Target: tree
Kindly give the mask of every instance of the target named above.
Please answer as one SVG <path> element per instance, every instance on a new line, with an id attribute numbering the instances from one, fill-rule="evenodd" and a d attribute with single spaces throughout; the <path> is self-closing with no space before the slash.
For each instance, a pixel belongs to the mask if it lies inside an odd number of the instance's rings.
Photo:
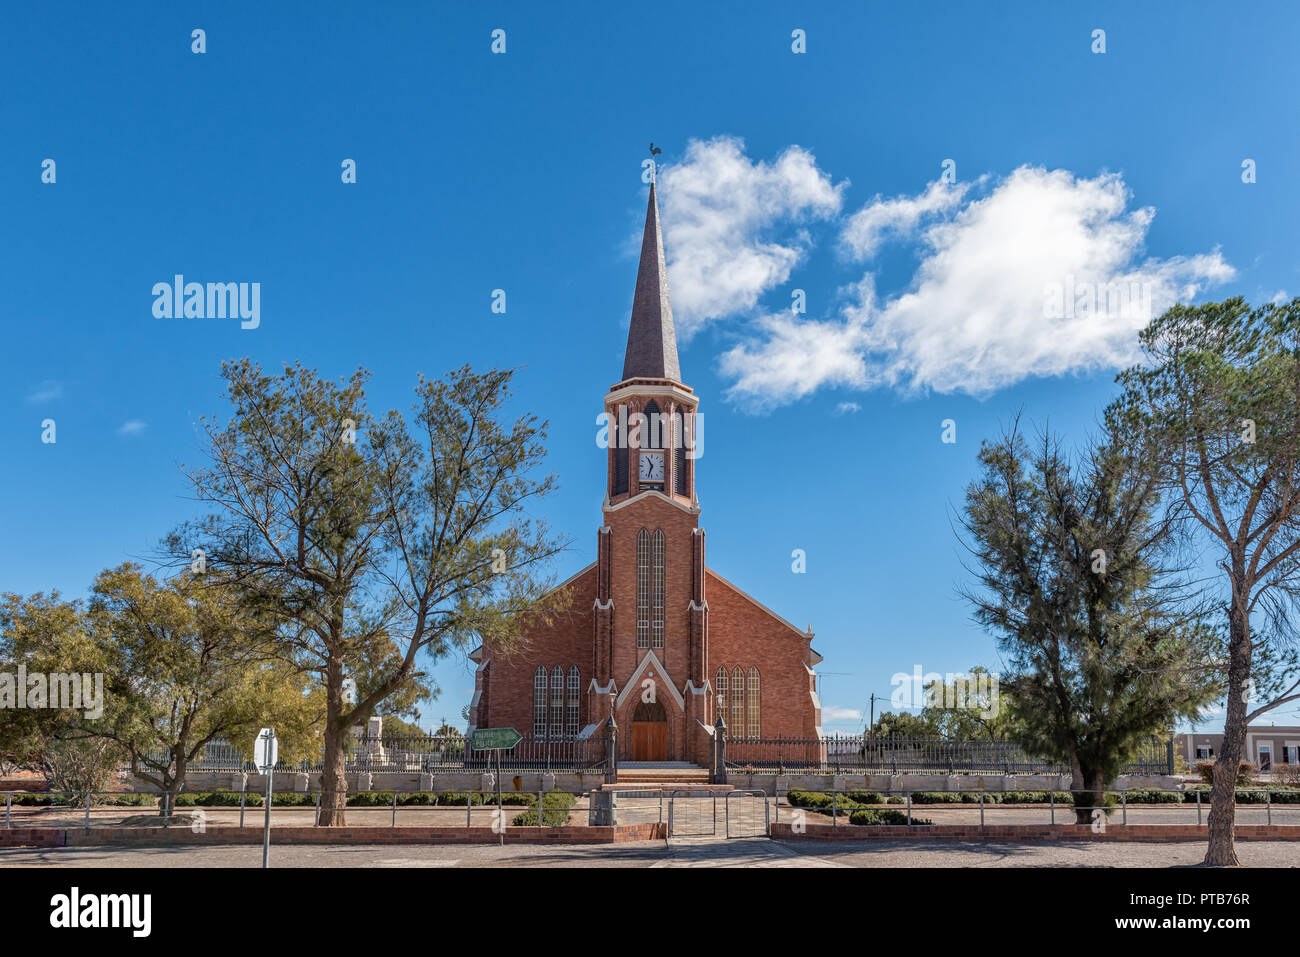
<path id="1" fill-rule="evenodd" d="M 1209 589 L 1226 617 L 1226 646 L 1219 655 L 1227 669 L 1224 735 L 1212 788 L 1206 865 L 1229 866 L 1238 864 L 1234 846 L 1235 782 L 1249 722 L 1283 703 L 1300 699 L 1292 620 L 1300 577 L 1300 337 L 1300 300 L 1252 308 L 1240 297 L 1217 303 L 1172 307 L 1141 333 L 1145 361 L 1118 376 L 1124 392 L 1107 413 L 1118 427 L 1149 434 L 1173 496 L 1171 516 L 1210 547 L 1221 576 Z M 1251 710 L 1252 692 L 1259 705 Z"/>
<path id="2" fill-rule="evenodd" d="M 932 682 L 925 687 L 926 703 L 921 712 L 921 717 L 933 726 L 937 735 L 944 738 L 964 741 L 982 739 L 995 740 L 1009 736 L 1011 731 L 1010 709 L 1007 694 L 1000 686 L 1000 679 L 994 684 L 987 669 L 982 666 L 974 666 L 965 676 L 955 676 L 952 684 L 942 681 Z"/>
<path id="3" fill-rule="evenodd" d="M 86 732 L 115 741 L 128 755 L 132 773 L 171 797 L 166 806 L 173 806 L 192 765 L 201 763 L 208 744 L 218 739 L 231 741 L 247 756 L 260 727 L 275 726 L 282 761 L 291 762 L 309 754 L 320 740 L 320 700 L 294 670 L 272 656 L 274 627 L 246 610 L 231 589 L 185 574 L 161 583 L 130 562 L 100 574 L 95 581 L 87 614 L 97 655 L 109 677 L 108 695 L 111 705 L 101 720 L 88 724 Z"/>
<path id="4" fill-rule="evenodd" d="M 91 791 L 108 766 L 127 761 L 133 774 L 174 798 L 184 787 L 187 772 L 214 739 L 227 738 L 249 751 L 259 726 L 275 725 L 286 761 L 309 753 L 318 737 L 319 701 L 313 702 L 300 676 L 269 655 L 274 630 L 247 614 L 230 590 L 207 586 L 186 574 L 162 583 L 130 563 L 102 572 L 94 582 L 89 603 L 63 601 L 56 596 L 6 596 L 3 615 L 5 656 L 26 663 L 29 672 L 94 674 L 104 676 L 103 712 L 94 716 L 73 710 L 31 711 L 25 724 L 9 725 L 10 741 L 26 736 L 27 764 Z"/>
<path id="5" fill-rule="evenodd" d="M 561 546 L 543 525 L 529 518 L 525 508 L 554 488 L 553 476 L 533 477 L 544 457 L 545 424 L 526 414 L 507 427 L 497 420 L 510 396 L 511 370 L 476 374 L 466 366 L 440 381 L 419 380 L 410 421 L 394 410 L 375 420 L 366 410 L 364 370 L 337 384 L 297 365 L 272 378 L 248 359 L 222 365 L 234 414 L 230 422 L 202 421 L 208 465 L 188 472 L 199 498 L 217 507 L 215 514 L 177 530 L 169 546 L 180 561 L 199 555 L 216 578 L 238 587 L 249 603 L 278 621 L 282 655 L 320 680 L 325 692 L 324 753 L 319 824 L 326 826 L 345 824 L 345 744 L 349 730 L 426 678 L 417 665 L 466 646 L 476 633 L 487 646 L 505 648 L 519 641 L 528 620 L 545 620 L 564 599 L 540 573 Z M 357 690 L 352 701 L 344 693 L 349 683 Z"/>
<path id="6" fill-rule="evenodd" d="M 1155 518 L 1160 502 L 1160 476 L 1148 467 L 1145 446 L 1122 433 L 1110 434 L 1087 454 L 1073 461 L 1047 431 L 1033 455 L 1016 424 L 997 441 L 983 443 L 979 456 L 983 474 L 968 486 L 962 526 L 979 567 L 972 570 L 978 585 L 962 591 L 974 609 L 975 619 L 996 634 L 1013 672 L 1001 678 L 1015 738 L 1030 751 L 1071 765 L 1079 824 L 1089 822 L 1092 807 L 1102 806 L 1105 789 L 1147 736 L 1170 727 L 1178 716 L 1190 716 L 1215 694 L 1215 683 L 1202 666 L 1213 647 L 1212 635 L 1186 600 L 1167 561 L 1170 531 Z"/>
<path id="7" fill-rule="evenodd" d="M 924 714 L 912 714 L 908 712 L 884 712 L 877 719 L 870 729 L 870 735 L 875 738 L 895 736 L 903 738 L 918 739 L 936 737 L 940 732 L 931 717 Z"/>

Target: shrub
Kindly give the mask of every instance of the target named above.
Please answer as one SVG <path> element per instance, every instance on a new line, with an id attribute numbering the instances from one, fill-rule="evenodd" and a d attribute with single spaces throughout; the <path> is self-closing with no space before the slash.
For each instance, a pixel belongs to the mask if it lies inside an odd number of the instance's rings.
<path id="1" fill-rule="evenodd" d="M 852 811 L 849 822 L 854 825 L 872 826 L 889 825 L 904 825 L 908 823 L 906 815 L 902 812 L 890 809 L 872 808 L 865 808 Z M 934 823 L 927 819 L 918 818 L 914 816 L 911 823 L 915 825 L 929 825 Z"/>
<path id="2" fill-rule="evenodd" d="M 543 825 L 553 827 L 564 826 L 568 819 L 568 809 L 562 808 L 543 807 Z M 533 808 L 516 815 L 511 822 L 516 826 L 538 826 L 538 811 Z"/>
<path id="3" fill-rule="evenodd" d="M 922 791 L 912 793 L 912 804 L 940 804 L 961 803 L 960 793 L 952 792 Z"/>
<path id="4" fill-rule="evenodd" d="M 1271 770 L 1272 779 L 1280 784 L 1294 786 L 1300 786 L 1300 764 L 1274 764 Z"/>
<path id="5" fill-rule="evenodd" d="M 1254 778 L 1257 768 L 1249 762 L 1242 761 L 1239 767 L 1236 784 L 1239 787 L 1248 787 L 1254 783 Z M 1204 784 L 1212 785 L 1215 762 L 1204 761 L 1196 763 L 1196 770 Z"/>
<path id="6" fill-rule="evenodd" d="M 1137 788 L 1139 789 L 1130 789 L 1124 792 L 1124 800 L 1129 804 L 1160 804 L 1179 803 L 1183 802 L 1183 795 L 1179 792 Z"/>
<path id="7" fill-rule="evenodd" d="M 478 793 L 454 792 L 449 791 L 437 794 L 437 806 L 465 806 L 467 802 L 475 806 L 484 804 L 483 795 Z"/>
<path id="8" fill-rule="evenodd" d="M 868 790 L 854 790 L 846 792 L 841 798 L 858 804 L 871 805 L 884 803 L 883 796 L 880 792 Z"/>

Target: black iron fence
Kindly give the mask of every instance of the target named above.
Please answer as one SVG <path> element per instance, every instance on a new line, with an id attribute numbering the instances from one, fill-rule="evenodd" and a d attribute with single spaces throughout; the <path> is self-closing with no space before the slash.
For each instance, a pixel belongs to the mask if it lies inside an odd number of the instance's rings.
<path id="1" fill-rule="evenodd" d="M 774 737 L 730 739 L 726 740 L 726 765 L 730 770 L 762 772 L 807 771 L 845 773 L 934 773 L 1069 774 L 1070 766 L 1034 756 L 1018 744 L 1005 740 L 973 740 L 911 737 L 895 735 L 862 735 L 813 738 Z M 1174 771 L 1172 750 L 1168 739 L 1152 738 L 1143 743 L 1121 774 L 1170 774 Z"/>
<path id="2" fill-rule="evenodd" d="M 345 745 L 346 763 L 348 771 L 430 773 L 496 769 L 496 760 L 493 752 L 473 751 L 463 735 L 418 734 L 414 735 L 351 736 Z M 512 748 L 501 753 L 501 770 L 515 771 L 560 770 L 602 771 L 606 763 L 606 744 L 603 734 L 588 738 L 566 737 L 557 738 L 525 736 Z M 248 760 L 248 753 L 226 741 L 217 740 L 208 744 L 200 757 L 188 765 L 189 772 L 217 771 L 221 772 L 256 771 L 255 765 Z M 312 760 L 277 763 L 275 773 L 320 772 L 323 768 L 323 755 Z M 155 755 L 154 760 L 166 760 L 164 755 Z M 148 765 L 142 762 L 142 770 L 148 770 Z"/>

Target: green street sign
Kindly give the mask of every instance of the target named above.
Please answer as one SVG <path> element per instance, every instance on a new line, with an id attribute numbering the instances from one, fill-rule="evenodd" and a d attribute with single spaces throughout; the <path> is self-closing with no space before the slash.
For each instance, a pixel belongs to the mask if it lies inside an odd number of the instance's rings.
<path id="1" fill-rule="evenodd" d="M 498 749 L 507 750 L 512 748 L 522 739 L 522 735 L 513 728 L 493 728 L 489 729 L 477 729 L 471 733 L 471 749 L 476 750 L 494 750 Z"/>

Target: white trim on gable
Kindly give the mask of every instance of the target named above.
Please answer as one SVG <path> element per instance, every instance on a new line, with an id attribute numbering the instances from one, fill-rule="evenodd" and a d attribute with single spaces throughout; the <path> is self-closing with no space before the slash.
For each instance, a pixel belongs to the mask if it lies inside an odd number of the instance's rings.
<path id="1" fill-rule="evenodd" d="M 610 505 L 607 496 L 602 506 L 603 512 L 611 512 L 619 510 L 630 504 L 652 496 L 656 497 L 669 504 L 690 514 L 699 514 L 700 510 L 699 505 L 689 506 L 675 500 L 657 490 L 652 489 L 640 492 L 636 495 L 631 497 L 616 505 Z"/>
<path id="2" fill-rule="evenodd" d="M 616 707 L 622 707 L 629 693 L 638 686 L 640 677 L 652 663 L 657 667 L 661 683 L 665 685 L 680 709 L 685 712 L 685 702 L 679 691 L 675 687 L 666 670 L 655 655 L 653 650 L 649 650 L 638 666 L 629 678 L 622 691 L 616 699 Z"/>

